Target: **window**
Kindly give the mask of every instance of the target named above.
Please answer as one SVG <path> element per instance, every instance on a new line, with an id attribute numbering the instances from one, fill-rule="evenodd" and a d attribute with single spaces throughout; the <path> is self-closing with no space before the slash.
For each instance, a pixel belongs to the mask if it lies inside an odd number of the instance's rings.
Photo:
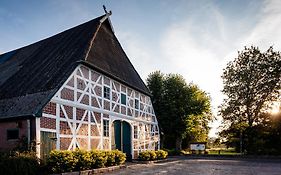
<path id="1" fill-rule="evenodd" d="M 103 136 L 105 137 L 109 137 L 109 120 L 103 120 Z"/>
<path id="2" fill-rule="evenodd" d="M 126 94 L 121 93 L 121 104 L 126 105 Z"/>
<path id="3" fill-rule="evenodd" d="M 134 139 L 138 139 L 138 126 L 134 126 Z"/>
<path id="4" fill-rule="evenodd" d="M 154 135 L 155 131 L 154 132 L 155 128 L 155 125 L 151 125 L 150 128 L 151 126 L 151 135 L 154 136 L 155 134 Z"/>
<path id="5" fill-rule="evenodd" d="M 7 140 L 18 139 L 19 139 L 19 129 L 8 129 L 7 132 Z"/>
<path id="6" fill-rule="evenodd" d="M 110 99 L 110 88 L 105 86 L 104 87 L 104 98 L 109 99 Z"/>
<path id="7" fill-rule="evenodd" d="M 135 99 L 135 109 L 139 109 L 139 100 L 137 99 Z"/>

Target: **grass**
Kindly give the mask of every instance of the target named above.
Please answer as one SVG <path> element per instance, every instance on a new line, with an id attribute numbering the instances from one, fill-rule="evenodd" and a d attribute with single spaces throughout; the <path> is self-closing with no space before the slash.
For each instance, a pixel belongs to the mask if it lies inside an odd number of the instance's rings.
<path id="1" fill-rule="evenodd" d="M 235 148 L 227 148 L 229 149 L 225 148 L 216 148 L 218 149 L 212 148 L 214 149 L 209 149 L 208 152 L 209 155 L 241 155 L 241 153 L 237 153 L 234 149 Z"/>

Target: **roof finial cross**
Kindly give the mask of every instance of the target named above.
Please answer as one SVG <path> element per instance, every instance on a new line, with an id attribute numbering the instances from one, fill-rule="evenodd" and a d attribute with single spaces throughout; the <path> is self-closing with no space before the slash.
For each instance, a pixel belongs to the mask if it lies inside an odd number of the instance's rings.
<path id="1" fill-rule="evenodd" d="M 113 13 L 110 11 L 108 12 L 105 5 L 103 5 L 104 12 L 107 14 L 111 15 Z"/>
<path id="2" fill-rule="evenodd" d="M 106 7 L 107 6 L 103 5 L 103 8 L 106 14 L 108 13 L 106 9 Z"/>

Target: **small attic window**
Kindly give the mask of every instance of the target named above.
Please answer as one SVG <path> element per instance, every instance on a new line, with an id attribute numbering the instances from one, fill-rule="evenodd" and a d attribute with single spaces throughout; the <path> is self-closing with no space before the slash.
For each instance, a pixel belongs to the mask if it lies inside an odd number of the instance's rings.
<path id="1" fill-rule="evenodd" d="M 126 105 L 126 94 L 121 93 L 121 104 Z"/>
<path id="2" fill-rule="evenodd" d="M 105 86 L 104 87 L 104 98 L 109 99 L 110 99 L 110 88 Z"/>
<path id="3" fill-rule="evenodd" d="M 135 99 L 135 109 L 139 109 L 139 100 L 137 99 Z"/>

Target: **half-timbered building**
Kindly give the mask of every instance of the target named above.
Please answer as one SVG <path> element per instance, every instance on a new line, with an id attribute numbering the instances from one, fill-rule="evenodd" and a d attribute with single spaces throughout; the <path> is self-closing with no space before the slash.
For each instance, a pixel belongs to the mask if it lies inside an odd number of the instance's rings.
<path id="1" fill-rule="evenodd" d="M 12 149 L 21 137 L 25 137 L 29 144 L 35 140 L 37 155 L 43 158 L 51 149 L 70 150 L 78 148 L 87 150 L 94 149 L 102 149 L 106 150 L 119 149 L 126 153 L 128 158 L 135 158 L 140 151 L 159 149 L 159 130 L 157 121 L 151 101 L 149 91 L 123 50 L 114 33 L 108 13 L 97 18 L 48 38 L 22 48 L 0 55 L 0 149 Z"/>

